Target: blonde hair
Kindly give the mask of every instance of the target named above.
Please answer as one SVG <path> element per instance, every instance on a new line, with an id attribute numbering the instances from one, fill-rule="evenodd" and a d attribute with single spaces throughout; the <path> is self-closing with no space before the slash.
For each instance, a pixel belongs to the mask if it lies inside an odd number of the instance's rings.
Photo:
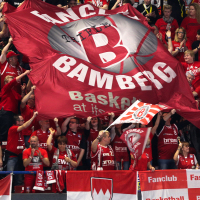
<path id="1" fill-rule="evenodd" d="M 103 132 L 102 136 L 99 140 L 99 142 L 101 142 L 103 137 L 106 137 L 106 133 L 110 134 L 109 131 L 102 130 L 98 132 L 100 133 L 99 134 Z"/>
<path id="2" fill-rule="evenodd" d="M 192 57 L 194 58 L 195 54 L 194 54 L 193 50 L 186 50 L 184 53 L 184 55 L 188 54 Z"/>
<path id="3" fill-rule="evenodd" d="M 183 150 L 181 149 L 185 146 L 189 146 L 189 143 L 184 141 L 182 142 L 180 143 L 182 143 L 182 147 L 180 150 L 180 154 L 184 155 L 183 154 Z"/>
<path id="4" fill-rule="evenodd" d="M 163 10 L 167 9 L 171 9 L 169 10 L 172 11 L 172 6 L 167 4 L 163 6 Z"/>
<path id="5" fill-rule="evenodd" d="M 10 78 L 14 79 L 14 77 L 9 75 L 7 75 L 4 80 L 4 83 L 8 83 L 8 79 L 10 79 Z"/>
<path id="6" fill-rule="evenodd" d="M 185 39 L 187 42 L 186 32 L 184 28 L 182 27 L 178 28 L 177 28 L 175 32 L 174 42 L 175 40 L 175 42 L 179 42 L 178 37 L 178 33 L 181 29 L 182 30 L 184 34 L 183 41 Z"/>
<path id="7" fill-rule="evenodd" d="M 200 7 L 198 3 L 193 3 L 189 5 L 189 7 L 193 6 L 196 12 L 195 17 L 198 23 L 200 23 Z M 188 15 L 189 17 L 189 14 Z"/>

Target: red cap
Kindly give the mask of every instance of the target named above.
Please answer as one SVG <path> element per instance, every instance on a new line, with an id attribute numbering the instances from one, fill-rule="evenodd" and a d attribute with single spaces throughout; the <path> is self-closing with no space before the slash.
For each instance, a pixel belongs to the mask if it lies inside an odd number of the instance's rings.
<path id="1" fill-rule="evenodd" d="M 19 56 L 19 54 L 14 53 L 16 52 L 11 51 L 7 53 L 6 57 L 7 59 L 13 56 Z"/>

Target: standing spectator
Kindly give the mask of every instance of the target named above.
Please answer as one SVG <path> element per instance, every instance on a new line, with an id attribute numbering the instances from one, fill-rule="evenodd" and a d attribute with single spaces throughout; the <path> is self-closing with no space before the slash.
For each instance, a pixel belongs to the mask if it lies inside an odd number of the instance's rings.
<path id="1" fill-rule="evenodd" d="M 87 139 L 87 146 L 86 155 L 87 169 L 89 170 L 91 167 L 91 148 L 92 142 L 96 139 L 98 135 L 100 130 L 102 130 L 102 127 L 100 119 L 97 117 L 88 117 L 85 125 L 85 130 L 84 132 Z"/>
<path id="2" fill-rule="evenodd" d="M 72 117 L 65 118 L 67 119 L 63 122 L 61 129 L 62 129 L 62 133 L 64 133 L 67 139 L 67 148 L 73 151 L 76 157 L 78 165 L 77 169 L 83 169 L 84 165 L 83 167 L 81 160 L 82 161 L 83 156 L 85 152 L 86 147 L 86 143 L 85 136 L 79 132 L 78 133 L 77 129 L 79 125 L 79 119 L 73 116 Z M 69 128 L 67 127 L 68 125 L 69 123 Z"/>
<path id="3" fill-rule="evenodd" d="M 67 148 L 67 138 L 64 136 L 59 136 L 57 140 L 58 142 L 58 148 L 56 148 L 51 144 L 52 142 L 53 136 L 55 132 L 55 130 L 51 128 L 49 129 L 51 133 L 50 134 L 47 141 L 47 148 L 51 155 L 52 153 L 53 157 L 53 162 L 52 169 L 57 170 L 72 170 L 72 169 L 77 167 L 77 161 L 75 155 L 72 151 Z"/>
<path id="4" fill-rule="evenodd" d="M 21 114 L 23 117 L 26 123 L 27 122 L 36 110 L 35 105 L 35 98 L 34 91 L 36 87 L 37 86 L 33 86 L 32 85 L 31 90 L 26 96 L 24 96 L 21 102 L 20 108 L 21 112 Z M 29 144 L 28 141 L 32 132 L 32 127 L 36 128 L 38 123 L 35 118 L 34 120 L 30 126 L 27 129 L 23 130 L 24 139 L 26 148 L 29 148 Z"/>
<path id="5" fill-rule="evenodd" d="M 144 0 L 144 3 L 139 5 L 138 4 L 137 10 L 146 17 L 147 20 L 150 25 L 153 24 L 155 24 L 157 20 L 159 17 L 159 15 L 157 7 L 151 4 L 151 0 Z"/>
<path id="6" fill-rule="evenodd" d="M 158 27 L 158 31 L 162 34 L 162 38 L 164 42 L 166 37 L 166 33 L 169 29 L 171 32 L 171 37 L 173 41 L 175 34 L 175 30 L 179 27 L 178 24 L 177 20 L 172 17 L 171 16 L 172 10 L 172 6 L 168 5 L 165 5 L 164 8 L 163 13 L 164 13 L 163 17 L 157 20 L 155 25 Z"/>
<path id="7" fill-rule="evenodd" d="M 185 57 L 184 55 L 185 62 L 180 63 L 183 65 L 183 66 L 186 72 L 188 71 L 192 71 L 192 73 L 193 73 L 195 77 L 193 81 L 192 80 L 192 85 L 194 89 L 194 90 L 198 95 L 199 97 L 200 95 L 200 62 L 198 61 L 194 61 L 194 52 L 191 50 L 187 50 L 185 53 Z"/>
<path id="8" fill-rule="evenodd" d="M 190 4 L 189 9 L 189 13 L 187 17 L 182 21 L 181 26 L 182 27 L 184 27 L 186 31 L 188 40 L 189 40 L 191 44 L 195 41 L 196 34 L 197 32 L 200 28 L 200 6 L 196 3 L 192 3 L 194 4 Z"/>
<path id="9" fill-rule="evenodd" d="M 22 134 L 22 130 L 26 129 L 30 125 L 37 115 L 39 113 L 35 112 L 32 117 L 33 118 L 29 119 L 25 124 L 23 117 L 20 115 L 18 115 L 14 117 L 15 123 L 9 130 L 8 133 L 8 140 L 6 148 L 6 156 L 8 160 L 7 163 L 7 171 L 14 171 L 17 169 L 19 171 L 23 169 L 22 158 L 22 153 L 25 147 L 24 139 L 23 138 Z M 16 178 L 18 179 L 14 181 L 16 186 L 18 183 L 20 186 L 22 180 L 20 180 L 21 175 Z"/>
<path id="10" fill-rule="evenodd" d="M 17 77 L 19 75 L 23 73 L 23 69 L 19 66 L 18 58 L 16 57 L 20 54 L 16 54 L 15 52 L 11 51 L 7 53 L 7 52 L 9 48 L 12 43 L 12 38 L 9 38 L 8 44 L 4 47 L 1 53 L 0 61 L 1 65 L 1 88 L 3 88 L 4 84 L 4 80 L 7 75 L 14 76 L 12 77 Z M 15 90 L 20 94 L 21 91 L 20 84 L 19 82 L 15 87 Z"/>
<path id="11" fill-rule="evenodd" d="M 101 130 L 99 133 L 98 137 L 93 141 L 91 149 L 92 149 L 91 154 L 91 169 L 94 170 L 113 170 L 115 169 L 114 152 L 112 148 L 109 144 L 110 144 L 111 139 L 110 135 L 108 131 Z"/>
<path id="12" fill-rule="evenodd" d="M 185 4 L 184 0 L 167 0 L 167 4 L 172 6 L 172 12 L 171 16 L 176 19 L 179 25 L 180 25 L 182 21 L 186 16 L 185 8 Z"/>
<path id="13" fill-rule="evenodd" d="M 177 150 L 174 155 L 174 158 L 173 158 L 176 163 L 176 164 L 179 170 L 180 169 L 192 169 L 194 168 L 199 169 L 199 165 L 196 158 L 194 154 L 190 154 L 189 151 L 189 143 L 187 142 L 180 142 Z"/>
<path id="14" fill-rule="evenodd" d="M 193 50 L 195 54 L 195 61 L 200 61 L 200 28 L 197 32 L 196 39 L 197 37 L 197 40 L 193 42 L 192 47 Z"/>
<path id="15" fill-rule="evenodd" d="M 182 27 L 178 28 L 177 28 L 175 32 L 175 37 L 173 42 L 172 40 L 172 54 L 175 58 L 181 62 L 184 62 L 184 52 L 187 50 L 191 50 L 191 43 L 187 40 L 186 33 L 185 29 Z"/>
<path id="16" fill-rule="evenodd" d="M 174 153 L 175 153 L 178 146 L 177 138 L 178 134 L 178 131 L 182 129 L 185 126 L 189 124 L 189 122 L 187 121 L 185 121 L 176 125 L 177 124 L 171 124 L 171 117 L 176 111 L 177 110 L 173 109 L 168 113 L 164 113 L 163 115 L 163 119 L 160 120 L 160 123 L 157 129 L 158 145 L 158 154 L 159 158 L 158 161 L 159 169 L 176 169 L 176 167 L 173 159 Z"/>
<path id="17" fill-rule="evenodd" d="M 30 148 L 24 150 L 23 155 L 23 164 L 25 168 L 25 171 L 34 171 L 43 170 L 43 165 L 48 166 L 50 165 L 49 158 L 48 160 L 48 155 L 46 150 L 39 147 L 39 141 L 37 136 L 31 136 L 30 141 Z M 35 175 L 25 174 L 24 184 L 25 188 L 25 192 L 31 192 L 35 182 Z"/>
<path id="18" fill-rule="evenodd" d="M 14 114 L 17 114 L 18 103 L 21 99 L 21 95 L 20 95 L 12 88 L 20 82 L 22 77 L 29 74 L 30 73 L 29 69 L 22 74 L 18 76 L 15 78 L 12 76 L 6 76 L 5 81 L 4 79 L 5 84 L 3 88 L 2 89 L 2 96 L 0 104 L 0 131 L 1 129 L 0 136 L 0 141 L 6 141 L 7 139 L 8 129 L 12 126 L 13 122 L 13 118 Z"/>
<path id="19" fill-rule="evenodd" d="M 49 120 L 45 119 L 41 120 L 40 119 L 39 123 L 41 127 L 41 128 L 35 131 L 31 134 L 31 138 L 33 136 L 37 136 L 37 137 L 39 141 L 39 147 L 43 149 L 47 150 L 47 146 L 46 142 L 50 134 L 50 129 L 49 131 L 50 125 L 50 124 Z M 56 127 L 56 130 L 55 135 L 56 136 L 61 135 L 61 131 L 60 127 L 58 123 L 58 119 L 56 118 L 54 118 L 54 122 Z M 52 158 L 49 153 L 48 155 L 50 162 L 50 168 L 52 164 Z M 52 141 L 52 145 L 56 144 L 55 143 L 55 139 L 56 139 L 54 136 L 54 140 Z M 27 142 L 30 142 L 30 138 L 29 141 Z M 46 165 L 45 168 L 46 166 L 48 170 L 48 168 Z"/>
<path id="20" fill-rule="evenodd" d="M 117 170 L 121 170 L 123 168 L 124 170 L 128 170 L 129 168 L 129 155 L 128 151 L 127 146 L 120 138 L 124 130 L 122 132 L 122 124 L 117 124 L 111 128 L 111 133 L 112 137 L 114 134 L 114 138 L 112 142 L 112 146 L 114 153 L 115 157 L 116 167 Z M 122 164 L 123 162 L 123 166 Z"/>

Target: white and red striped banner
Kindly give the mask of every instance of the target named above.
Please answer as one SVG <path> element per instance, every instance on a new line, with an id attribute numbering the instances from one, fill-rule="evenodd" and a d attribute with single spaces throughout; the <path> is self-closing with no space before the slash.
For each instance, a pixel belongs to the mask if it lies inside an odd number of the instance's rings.
<path id="1" fill-rule="evenodd" d="M 67 192 L 67 200 L 101 200 L 99 199 L 106 200 L 120 200 L 124 199 L 133 200 L 137 200 L 136 173 L 131 171 L 83 171 L 85 172 L 78 171 L 73 172 L 69 172 L 66 174 Z"/>
<path id="2" fill-rule="evenodd" d="M 140 123 L 146 125 L 147 125 L 158 112 L 163 110 L 166 109 L 171 109 L 171 108 L 165 105 L 161 104 L 154 104 L 156 105 L 140 102 L 138 99 L 136 102 L 132 104 L 129 108 L 116 119 L 110 126 L 117 124 L 126 123 Z"/>
<path id="3" fill-rule="evenodd" d="M 191 169 L 187 170 L 163 170 L 152 172 L 139 172 L 140 184 L 142 195 L 142 199 L 145 200 L 196 200 L 200 200 L 200 170 L 194 170 Z"/>
<path id="4" fill-rule="evenodd" d="M 11 196 L 12 182 L 12 176 L 11 174 L 9 175 L 4 178 L 0 180 L 0 199 L 3 200 L 11 200 Z"/>

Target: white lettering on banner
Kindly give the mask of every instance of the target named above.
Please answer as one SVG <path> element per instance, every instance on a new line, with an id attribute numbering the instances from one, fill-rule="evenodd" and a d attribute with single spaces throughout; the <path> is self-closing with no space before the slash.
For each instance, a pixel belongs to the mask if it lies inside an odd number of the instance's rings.
<path id="1" fill-rule="evenodd" d="M 169 180 L 169 182 L 173 181 L 177 181 L 177 177 L 173 175 L 170 177 L 166 175 L 165 177 L 159 177 L 155 178 L 151 177 L 148 177 L 148 181 L 149 183 L 162 182 L 168 182 Z"/>
<path id="2" fill-rule="evenodd" d="M 165 198 L 161 197 L 155 198 L 149 199 L 151 198 L 146 198 L 146 200 L 184 200 L 184 196 L 176 197 L 171 197 L 173 196 Z"/>
<path id="3" fill-rule="evenodd" d="M 32 14 L 47 22 L 55 24 L 60 24 L 74 20 L 78 20 L 80 19 L 74 12 L 71 8 L 69 8 L 64 12 L 55 12 L 55 14 L 60 20 L 53 18 L 50 16 L 46 14 L 42 14 L 38 12 L 40 11 L 35 10 L 30 12 Z M 86 17 L 98 14 L 103 15 L 105 15 L 105 10 L 101 9 L 100 9 L 97 11 L 94 10 L 93 6 L 87 4 L 79 7 L 79 13 L 81 17 Z"/>
<path id="4" fill-rule="evenodd" d="M 197 196 L 196 200 L 200 200 L 200 196 Z"/>
<path id="5" fill-rule="evenodd" d="M 75 67 L 76 63 L 76 62 L 75 58 L 67 56 L 63 56 L 57 59 L 53 64 L 54 67 L 58 70 L 63 73 L 67 73 L 70 69 L 71 70 L 71 72 L 67 74 L 66 75 L 71 78 L 75 78 L 76 77 L 78 81 L 83 82 L 85 82 L 87 73 L 89 73 L 89 80 L 87 80 L 88 84 L 88 85 L 93 86 L 99 88 L 112 89 L 113 85 L 113 83 L 114 77 L 117 82 L 120 89 L 133 89 L 136 87 L 134 83 L 133 79 L 137 82 L 140 87 L 142 91 L 148 90 L 152 90 L 152 86 L 149 86 L 144 83 L 148 82 L 148 81 L 145 76 L 146 75 L 148 76 L 150 81 L 156 85 L 157 89 L 161 89 L 163 87 L 162 85 L 154 76 L 150 75 L 152 73 L 147 71 L 141 72 L 139 72 L 133 76 L 120 75 L 116 75 L 116 76 L 106 73 L 101 74 L 100 72 L 90 68 L 82 63 Z M 153 67 L 153 72 L 166 83 L 170 83 L 176 76 L 176 74 L 171 67 L 167 66 L 167 64 L 166 63 L 158 62 Z M 73 66 L 72 70 L 71 69 L 72 65 Z M 87 71 L 89 70 L 90 72 Z"/>
<path id="6" fill-rule="evenodd" d="M 196 176 L 193 174 L 190 175 L 190 180 L 200 180 L 200 176 Z"/>
<path id="7" fill-rule="evenodd" d="M 123 110 L 130 106 L 130 105 L 136 101 L 136 99 L 134 96 L 132 100 L 125 97 L 120 98 L 120 96 L 114 96 L 112 92 L 108 92 L 108 95 L 99 95 L 95 96 L 94 94 L 90 93 L 82 94 L 81 92 L 77 91 L 69 91 L 69 95 L 71 99 L 71 100 L 82 101 L 83 99 L 87 102 L 92 103 L 98 103 L 104 105 L 108 105 L 109 103 L 109 107 L 114 107 L 118 109 L 122 108 L 121 109 Z M 125 104 L 123 103 L 126 102 Z"/>
<path id="8" fill-rule="evenodd" d="M 177 144 L 177 139 L 167 139 L 163 138 L 164 142 L 164 144 L 173 144 L 171 143 Z"/>

